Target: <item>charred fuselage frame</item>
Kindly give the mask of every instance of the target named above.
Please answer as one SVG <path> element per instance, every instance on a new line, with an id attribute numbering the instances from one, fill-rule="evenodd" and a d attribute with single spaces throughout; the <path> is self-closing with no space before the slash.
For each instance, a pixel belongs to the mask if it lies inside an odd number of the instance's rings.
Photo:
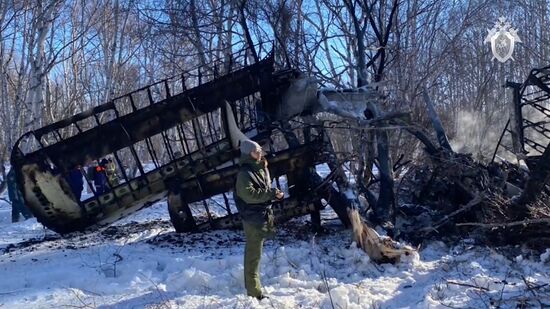
<path id="1" fill-rule="evenodd" d="M 226 115 L 236 114 L 239 129 L 258 141 L 270 139 L 269 113 L 277 109 L 280 98 L 298 72 L 293 70 L 274 72 L 273 57 L 269 56 L 259 62 L 233 71 L 204 83 L 199 80 L 195 87 L 187 89 L 188 79 L 183 75 L 161 81 L 115 99 L 110 102 L 25 134 L 17 142 L 12 152 L 11 161 L 16 171 L 17 180 L 27 205 L 42 224 L 59 233 L 66 233 L 110 224 L 168 196 L 171 218 L 178 231 L 195 231 L 207 228 L 225 228 L 237 226 L 240 218 L 232 211 L 225 193 L 232 190 L 238 168 L 238 152 L 232 144 Z M 123 181 L 110 183 L 107 192 L 99 193 L 92 189 L 93 194 L 82 200 L 76 199 L 65 175 L 71 171 L 108 155 L 118 164 Z M 270 168 L 274 177 L 284 175 L 289 171 L 313 166 L 326 161 L 322 151 L 322 136 L 296 147 L 271 152 Z M 204 200 L 218 194 L 224 194 L 227 212 L 224 216 L 212 217 L 207 206 L 208 219 L 205 223 L 196 222 L 187 204 Z M 305 198 L 291 197 L 275 206 L 275 212 L 279 219 L 306 214 L 315 207 Z M 143 151 L 155 164 L 150 171 L 142 156 Z M 137 176 L 127 170 L 129 159 L 138 170 Z M 147 105 L 139 107 L 137 102 L 141 94 Z M 230 102 L 231 113 L 227 113 L 225 102 Z M 91 179 L 83 172 L 86 182 L 91 183 Z M 125 157 L 120 153 L 123 149 L 130 155 Z M 105 122 L 107 112 L 113 116 Z M 157 144 L 151 139 L 158 136 Z M 265 116 L 260 119 L 258 113 Z M 138 144 L 144 145 L 140 150 Z"/>

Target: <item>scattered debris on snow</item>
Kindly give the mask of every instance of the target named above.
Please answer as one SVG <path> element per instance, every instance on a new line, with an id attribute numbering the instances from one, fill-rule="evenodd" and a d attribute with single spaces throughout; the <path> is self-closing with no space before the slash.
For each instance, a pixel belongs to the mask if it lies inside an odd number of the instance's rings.
<path id="1" fill-rule="evenodd" d="M 7 308 L 59 308 L 64 307 L 97 308 L 371 308 L 502 307 L 550 305 L 550 269 L 547 263 L 550 249 L 541 255 L 515 248 L 520 253 L 508 255 L 464 241 L 450 247 L 441 242 L 432 242 L 419 251 L 419 256 L 412 256 L 395 265 L 373 263 L 367 255 L 353 243 L 349 230 L 344 230 L 328 211 L 323 214 L 324 224 L 333 231 L 332 235 L 318 236 L 309 233 L 305 219 L 296 219 L 280 227 L 277 240 L 266 242 L 261 267 L 264 290 L 271 297 L 260 301 L 245 296 L 243 282 L 243 264 L 244 238 L 241 231 L 214 231 L 201 234 L 175 234 L 169 222 L 165 203 L 159 203 L 106 229 L 85 234 L 72 234 L 64 238 L 43 228 L 34 220 L 13 224 L 9 223 L 9 205 L 4 203 L 0 205 L 0 277 L 8 279 L 0 281 L 0 306 Z M 512 258 L 521 254 L 523 258 L 518 262 Z"/>

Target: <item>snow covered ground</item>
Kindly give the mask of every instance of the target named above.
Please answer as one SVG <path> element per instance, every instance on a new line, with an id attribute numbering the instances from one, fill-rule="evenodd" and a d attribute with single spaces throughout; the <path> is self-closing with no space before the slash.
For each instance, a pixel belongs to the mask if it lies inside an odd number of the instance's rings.
<path id="1" fill-rule="evenodd" d="M 162 202 L 121 221 L 102 231 L 63 237 L 44 229 L 35 219 L 15 224 L 10 224 L 10 206 L 0 199 L 0 307 L 5 308 L 277 308 L 494 308 L 513 308 L 522 303 L 539 308 L 541 303 L 550 305 L 550 250 L 543 254 L 532 254 L 517 248 L 519 255 L 510 259 L 492 249 L 473 246 L 466 242 L 450 247 L 438 242 L 431 243 L 420 250 L 420 257 L 397 265 L 376 265 L 351 243 L 350 232 L 342 228 L 329 210 L 325 211 L 325 226 L 332 230 L 331 235 L 315 236 L 309 232 L 308 218 L 297 219 L 280 227 L 277 240 L 266 242 L 261 267 L 262 283 L 269 298 L 260 302 L 244 295 L 242 258 L 244 242 L 242 231 L 214 231 L 202 234 L 175 234 L 168 219 L 166 205 Z"/>

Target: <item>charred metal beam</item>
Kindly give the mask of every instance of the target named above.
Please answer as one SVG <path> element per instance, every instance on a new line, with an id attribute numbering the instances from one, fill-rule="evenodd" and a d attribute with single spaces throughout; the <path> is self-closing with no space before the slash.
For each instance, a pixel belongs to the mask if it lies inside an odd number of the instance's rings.
<path id="1" fill-rule="evenodd" d="M 545 116 L 550 117 L 550 109 L 548 109 L 539 104 L 532 102 L 534 103 L 528 103 L 524 104 L 527 105 L 531 106 L 539 111 L 545 115 Z"/>
<path id="2" fill-rule="evenodd" d="M 306 215 L 314 211 L 318 210 L 314 202 L 292 197 L 279 202 L 274 203 L 272 207 L 276 223 L 277 222 L 283 222 L 295 217 Z M 198 225 L 196 231 L 204 231 L 212 228 L 217 229 L 227 229 L 240 228 L 242 225 L 242 220 L 238 214 L 233 214 L 211 220 L 213 222 L 206 222 Z"/>
<path id="3" fill-rule="evenodd" d="M 277 87 L 269 83 L 273 67 L 273 58 L 268 58 L 255 64 L 183 92 L 169 97 L 164 100 L 113 120 L 71 137 L 67 139 L 26 155 L 25 162 L 40 162 L 46 155 L 60 170 L 67 170 L 78 164 L 83 164 L 88 161 L 96 159 L 145 139 L 203 114 L 214 111 L 222 106 L 225 100 L 233 101 L 259 91 L 266 87 Z M 55 130 L 69 125 L 90 115 L 94 115 L 99 111 L 114 109 L 114 103 L 110 102 L 99 107 L 29 133 L 34 135 L 39 140 L 44 135 Z"/>
<path id="4" fill-rule="evenodd" d="M 529 75 L 528 80 L 529 84 L 534 85 L 538 87 L 545 92 L 550 94 L 550 88 L 538 77 L 533 72 Z"/>
<path id="5" fill-rule="evenodd" d="M 545 101 L 549 99 L 550 98 L 550 94 L 545 93 L 545 94 L 540 95 L 539 93 L 544 93 L 542 92 L 544 91 L 540 90 L 533 93 L 527 94 L 522 97 L 522 102 L 521 106 L 530 105 Z M 526 97 L 530 97 L 531 98 L 526 98 Z"/>
<path id="6" fill-rule="evenodd" d="M 236 165 L 191 178 L 184 181 L 179 185 L 179 189 L 183 196 L 186 202 L 190 203 L 202 200 L 207 196 L 212 196 L 232 190 L 234 186 L 239 167 Z M 302 146 L 280 152 L 273 157 L 268 159 L 270 172 L 272 177 L 278 177 L 309 166 L 312 166 L 323 161 L 319 150 L 321 146 L 320 142 Z M 203 184 L 203 194 L 198 190 L 199 182 Z"/>
<path id="7" fill-rule="evenodd" d="M 40 172 L 39 169 L 24 172 L 28 184 L 25 188 L 27 196 L 34 213 L 42 224 L 59 233 L 67 233 L 84 229 L 95 226 L 104 226 L 148 206 L 165 197 L 169 190 L 181 195 L 181 201 L 185 203 L 197 202 L 218 194 L 224 193 L 232 190 L 239 167 L 234 165 L 212 171 L 214 167 L 238 157 L 238 153 L 229 149 L 216 151 L 216 147 L 212 146 L 213 154 L 200 157 L 200 153 L 195 153 L 199 157 L 192 161 L 191 156 L 187 156 L 130 181 L 115 187 L 112 191 L 93 199 L 82 202 L 82 210 L 77 203 L 62 203 L 68 198 L 62 192 L 69 190 L 62 177 L 53 175 L 48 172 Z M 323 160 L 319 150 L 322 144 L 317 141 L 303 146 L 279 152 L 269 159 L 270 167 L 273 177 L 278 177 L 296 169 L 301 169 L 308 166 L 313 166 Z M 48 186 L 62 186 L 54 194 L 50 194 L 51 189 L 44 190 L 44 183 Z M 49 181 L 42 181 L 45 176 Z M 34 181 L 32 177 L 40 177 Z M 66 205 L 75 205 L 70 208 Z"/>
<path id="8" fill-rule="evenodd" d="M 546 147 L 535 141 L 526 137 L 525 138 L 525 144 L 529 146 L 541 154 L 545 152 L 546 148 Z"/>
<path id="9" fill-rule="evenodd" d="M 508 127 L 510 123 L 510 119 L 509 118 L 500 136 L 496 146 L 492 157 L 491 162 L 494 162 L 495 159 L 499 148 L 501 147 L 501 144 L 504 136 L 508 129 Z"/>
<path id="10" fill-rule="evenodd" d="M 547 138 L 550 139 L 550 129 L 546 129 L 546 124 L 550 124 L 550 121 L 540 121 L 535 123 L 527 119 L 523 119 L 526 125 L 524 125 L 524 129 L 529 128 L 531 128 L 537 132 L 543 135 Z"/>
<path id="11" fill-rule="evenodd" d="M 510 103 L 510 122 L 509 129 L 511 133 L 512 139 L 512 147 L 516 155 L 523 154 L 525 150 L 523 146 L 525 142 L 522 128 L 523 120 L 521 106 L 521 84 L 507 81 L 506 83 L 506 87 L 512 88 L 513 93 L 512 100 Z"/>
<path id="12" fill-rule="evenodd" d="M 61 175 L 54 176 L 48 171 L 28 164 L 23 167 L 24 184 L 23 188 L 27 205 L 40 222 L 53 230 L 61 233 L 80 230 L 95 222 L 113 222 L 126 215 L 146 206 L 150 201 L 159 199 L 159 194 L 170 188 L 177 179 L 185 179 L 194 177 L 196 173 L 205 173 L 214 167 L 229 161 L 238 155 L 236 151 L 232 151 L 229 141 L 223 140 L 208 147 L 203 151 L 197 151 L 152 171 L 144 173 L 137 177 L 112 188 L 109 192 L 99 195 L 78 203 L 65 199 L 57 200 L 71 190 L 51 191 L 52 184 L 58 183 L 63 188 L 68 188 L 66 181 Z M 48 175 L 49 183 L 36 180 L 36 176 Z M 48 195 L 47 191 L 53 192 Z"/>

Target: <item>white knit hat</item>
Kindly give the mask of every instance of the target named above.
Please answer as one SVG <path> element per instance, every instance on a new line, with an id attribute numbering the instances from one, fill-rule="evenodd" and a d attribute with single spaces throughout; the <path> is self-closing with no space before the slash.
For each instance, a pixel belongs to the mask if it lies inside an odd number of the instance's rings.
<path id="1" fill-rule="evenodd" d="M 257 143 L 251 140 L 247 139 L 248 140 L 241 140 L 240 143 L 240 148 L 241 154 L 249 154 L 254 151 L 260 151 L 261 153 L 262 149 L 261 146 Z"/>

